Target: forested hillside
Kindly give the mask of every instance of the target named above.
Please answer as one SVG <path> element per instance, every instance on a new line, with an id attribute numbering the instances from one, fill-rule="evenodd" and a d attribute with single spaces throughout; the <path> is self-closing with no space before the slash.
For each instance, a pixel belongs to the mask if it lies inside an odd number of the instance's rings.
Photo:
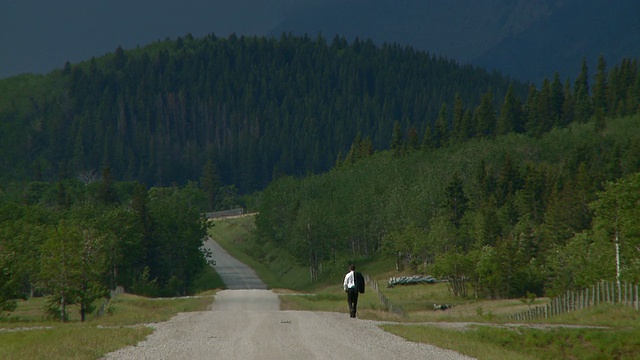
<path id="1" fill-rule="evenodd" d="M 209 36 L 200 40 L 190 36 L 129 51 L 118 49 L 113 54 L 64 68 L 46 76 L 23 76 L 0 80 L 0 309 L 11 309 L 15 298 L 36 293 L 50 296 L 51 311 L 64 319 L 64 305 L 77 302 L 83 310 L 117 284 L 139 294 L 186 294 L 207 260 L 199 250 L 205 231 L 202 212 L 238 205 L 235 184 L 244 193 L 267 188 L 253 197 L 259 207 L 257 246 L 280 246 L 310 269 L 311 279 L 343 271 L 347 262 L 376 255 L 395 258 L 398 266 L 449 278 L 455 296 L 512 297 L 532 292 L 541 295 L 589 285 L 599 279 L 640 281 L 639 238 L 640 106 L 640 73 L 636 59 L 608 66 L 601 57 L 592 75 L 585 60 L 576 80 L 564 80 L 556 73 L 537 87 L 514 82 L 500 76 L 396 45 L 375 46 L 370 42 L 287 36 L 275 39 Z M 620 244 L 620 270 L 617 275 L 613 242 Z"/>
<path id="2" fill-rule="evenodd" d="M 326 171 L 345 153 L 358 134 L 371 142 L 372 150 L 390 148 L 394 128 L 417 142 L 427 141 L 436 146 L 513 131 L 538 136 L 552 128 L 592 116 L 590 95 L 605 115 L 632 113 L 640 87 L 636 61 L 626 60 L 609 70 L 602 58 L 597 66 L 594 86 L 586 61 L 574 82 L 554 74 L 538 88 L 511 81 L 505 77 L 393 44 L 376 47 L 370 40 L 349 42 L 336 36 L 329 44 L 324 38 L 283 36 L 279 39 L 231 37 L 224 39 L 212 35 L 198 40 L 190 36 L 153 44 L 141 49 L 126 51 L 119 48 L 112 54 L 62 69 L 46 76 L 23 76 L 0 81 L 0 150 L 2 154 L 0 180 L 5 184 L 14 181 L 45 181 L 97 174 L 108 166 L 116 180 L 137 180 L 150 186 L 180 184 L 200 178 L 208 162 L 224 185 L 235 185 L 243 194 L 261 189 L 280 175 L 301 175 Z"/>
<path id="3" fill-rule="evenodd" d="M 601 279 L 638 282 L 640 233 L 636 220 L 640 214 L 640 80 L 636 61 L 625 61 L 608 72 L 602 58 L 598 65 L 593 86 L 589 86 L 586 63 L 573 85 L 545 80 L 541 88 L 531 87 L 526 102 L 520 102 L 508 92 L 498 113 L 494 112 L 486 94 L 473 114 L 474 134 L 461 132 L 456 124 L 465 124 L 463 112 L 456 105 L 450 118 L 444 105 L 432 129 L 428 127 L 422 139 L 413 131 L 405 132 L 396 124 L 389 151 L 373 152 L 368 138 L 356 138 L 350 150 L 329 173 L 300 179 L 289 177 L 275 181 L 263 192 L 257 221 L 260 244 L 275 244 L 291 251 L 299 263 L 308 266 L 313 279 L 344 270 L 347 262 L 380 254 L 396 258 L 397 267 L 429 272 L 449 280 L 454 296 L 519 297 L 529 292 L 539 295 L 554 295 L 566 290 L 586 287 Z"/>
<path id="4" fill-rule="evenodd" d="M 629 117 L 611 118 L 599 126 L 595 120 L 588 123 L 575 123 L 564 129 L 556 128 L 538 138 L 512 133 L 491 140 L 479 139 L 438 149 L 412 148 L 404 138 L 401 150 L 378 152 L 372 155 L 357 146 L 347 160 L 328 173 L 299 179 L 288 177 L 273 182 L 262 194 L 260 211 L 256 218 L 259 236 L 256 247 L 277 245 L 291 252 L 299 263 L 309 267 L 311 277 L 338 276 L 351 261 L 362 262 L 375 255 L 395 259 L 398 269 L 426 273 L 449 280 L 454 296 L 493 298 L 523 297 L 528 292 L 540 295 L 556 295 L 566 290 L 587 287 L 602 279 L 616 280 L 615 240 L 620 244 L 621 280 L 638 283 L 640 271 L 640 231 L 637 220 L 640 214 L 640 114 Z"/>
<path id="5" fill-rule="evenodd" d="M 422 136 L 428 124 L 434 124 L 442 103 L 452 109 L 456 93 L 465 108 L 474 111 L 484 93 L 492 93 L 488 106 L 497 106 L 511 84 L 515 96 L 526 96 L 527 86 L 500 76 L 398 45 L 375 46 L 369 41 L 348 42 L 338 37 L 328 42 L 322 38 L 283 36 L 279 39 L 234 37 L 218 38 L 213 35 L 200 39 L 189 36 L 129 51 L 118 49 L 113 54 L 72 65 L 44 77 L 24 76 L 0 81 L 0 105 L 2 168 L 0 177 L 4 183 L 16 180 L 50 180 L 73 177 L 109 166 L 116 180 L 136 180 L 151 185 L 183 184 L 200 177 L 207 160 L 212 160 L 223 184 L 235 184 L 243 193 L 261 189 L 280 174 L 300 175 L 325 171 L 331 168 L 340 152 L 345 153 L 358 133 L 370 138 L 375 149 L 388 149 L 395 121 L 405 130 L 415 128 Z"/>

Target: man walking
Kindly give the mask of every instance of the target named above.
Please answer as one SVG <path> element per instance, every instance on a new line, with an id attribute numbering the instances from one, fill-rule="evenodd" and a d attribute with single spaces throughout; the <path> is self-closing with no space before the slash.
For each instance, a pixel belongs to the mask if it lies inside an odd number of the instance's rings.
<path id="1" fill-rule="evenodd" d="M 356 318 L 356 312 L 358 297 L 358 290 L 356 284 L 356 280 L 355 265 L 349 265 L 349 272 L 345 275 L 343 283 L 343 287 L 347 294 L 347 298 L 349 306 L 350 316 L 352 318 Z"/>

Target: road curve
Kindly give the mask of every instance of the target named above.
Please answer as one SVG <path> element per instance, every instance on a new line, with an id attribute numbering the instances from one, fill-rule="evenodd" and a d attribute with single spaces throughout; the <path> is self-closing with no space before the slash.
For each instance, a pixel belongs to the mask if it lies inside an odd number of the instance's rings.
<path id="1" fill-rule="evenodd" d="M 225 257 L 229 255 L 218 250 L 214 241 L 207 244 L 213 252 L 217 271 L 228 271 L 229 277 L 223 279 L 231 289 L 218 292 L 210 311 L 180 313 L 167 322 L 151 324 L 155 331 L 143 341 L 134 346 L 130 346 L 108 354 L 104 359 L 115 360 L 165 359 L 169 360 L 184 359 L 194 360 L 205 359 L 251 359 L 270 360 L 293 359 L 354 359 L 358 360 L 393 359 L 436 359 L 453 360 L 472 359 L 458 353 L 428 345 L 409 342 L 399 337 L 383 331 L 378 327 L 379 322 L 349 318 L 348 314 L 323 312 L 293 311 L 280 311 L 278 297 L 272 291 L 254 287 L 263 287 L 253 271 L 242 272 L 243 267 Z M 231 279 L 240 279 L 236 283 Z"/>
<path id="2" fill-rule="evenodd" d="M 215 264 L 213 267 L 220 276 L 228 289 L 267 289 L 267 287 L 257 276 L 253 269 L 233 257 L 216 242 L 212 239 L 209 236 L 202 246 L 212 253 Z"/>

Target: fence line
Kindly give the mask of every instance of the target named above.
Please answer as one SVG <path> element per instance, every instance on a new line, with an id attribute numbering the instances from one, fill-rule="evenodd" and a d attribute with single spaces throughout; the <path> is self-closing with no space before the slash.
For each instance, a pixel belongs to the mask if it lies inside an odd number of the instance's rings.
<path id="1" fill-rule="evenodd" d="M 378 282 L 371 279 L 370 276 L 365 274 L 365 280 L 369 285 L 369 287 L 374 289 L 380 301 L 385 308 L 390 312 L 403 317 L 406 317 L 404 310 L 399 306 L 392 304 L 389 300 L 381 291 Z"/>
<path id="2" fill-rule="evenodd" d="M 623 282 L 619 284 L 614 282 L 601 281 L 589 288 L 576 291 L 568 291 L 563 294 L 551 299 L 549 303 L 545 305 L 531 307 L 529 310 L 511 315 L 509 319 L 520 321 L 528 321 L 562 314 L 583 309 L 605 303 L 614 304 L 620 304 L 634 308 L 636 310 L 640 310 L 640 304 L 639 285 Z"/>

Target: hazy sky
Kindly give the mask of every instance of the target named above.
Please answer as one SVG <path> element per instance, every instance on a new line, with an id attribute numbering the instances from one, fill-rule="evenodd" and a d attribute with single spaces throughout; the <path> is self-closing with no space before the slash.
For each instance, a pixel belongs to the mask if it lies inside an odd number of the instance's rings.
<path id="1" fill-rule="evenodd" d="M 496 69 L 517 79 L 539 81 L 557 71 L 564 77 L 577 75 L 583 57 L 587 58 L 593 70 L 600 54 L 604 54 L 610 65 L 625 57 L 640 57 L 640 0 L 185 0 L 0 0 L 0 78 L 26 72 L 45 73 L 63 66 L 66 61 L 76 63 L 114 51 L 118 45 L 129 49 L 156 41 L 191 34 L 197 37 L 212 33 L 225 38 L 232 33 L 239 35 L 278 35 L 283 32 L 306 33 L 313 37 L 321 32 L 329 42 L 337 34 L 348 38 L 371 38 L 379 45 L 383 42 L 393 42 L 454 59 L 460 63 L 470 63 L 491 70 Z"/>
<path id="2" fill-rule="evenodd" d="M 174 38 L 190 33 L 197 37 L 211 33 L 225 37 L 233 32 L 250 35 L 265 34 L 281 20 L 282 13 L 278 6 L 283 0 L 270 1 L 244 0 L 192 0 L 181 2 L 173 0 L 2 0 L 0 7 L 0 78 L 25 72 L 43 73 L 63 66 L 66 61 L 75 63 L 113 51 L 118 45 L 126 49 L 167 38 Z"/>

